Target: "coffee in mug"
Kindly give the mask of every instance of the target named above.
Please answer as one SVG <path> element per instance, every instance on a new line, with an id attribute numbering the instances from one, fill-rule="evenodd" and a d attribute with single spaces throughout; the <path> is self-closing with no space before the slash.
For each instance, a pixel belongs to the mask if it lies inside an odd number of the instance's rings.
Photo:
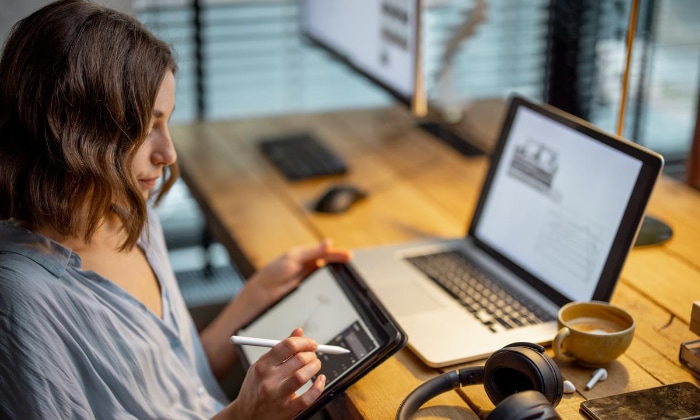
<path id="1" fill-rule="evenodd" d="M 608 364 L 624 353 L 631 343 L 634 334 L 635 324 L 634 318 L 628 313 L 622 309 L 605 302 L 593 301 L 589 302 L 572 302 L 565 305 L 559 310 L 558 321 L 559 330 L 553 342 L 553 349 L 557 358 L 564 361 L 574 361 L 586 367 L 600 367 Z"/>

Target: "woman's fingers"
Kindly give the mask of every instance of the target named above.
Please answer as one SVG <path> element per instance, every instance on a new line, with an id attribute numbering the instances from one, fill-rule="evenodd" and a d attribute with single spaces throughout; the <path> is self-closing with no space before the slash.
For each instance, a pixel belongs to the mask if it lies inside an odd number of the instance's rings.
<path id="1" fill-rule="evenodd" d="M 277 371 L 276 376 L 283 378 L 279 389 L 282 395 L 291 395 L 310 380 L 315 375 L 320 371 L 321 363 L 316 354 L 317 343 L 313 340 L 307 337 L 303 337 L 303 330 L 297 327 L 291 334 L 289 338 L 283 340 L 275 346 L 273 348 L 270 353 L 272 359 L 277 362 L 274 368 Z"/>
<path id="2" fill-rule="evenodd" d="M 273 347 L 269 353 L 272 359 L 274 365 L 281 365 L 297 354 L 303 352 L 314 352 L 317 347 L 317 343 L 310 338 L 301 336 L 291 336 L 281 341 Z M 298 334 L 302 334 L 301 329 L 300 328 Z"/>
<path id="3" fill-rule="evenodd" d="M 305 406 L 308 406 L 319 397 L 325 388 L 326 382 L 326 375 L 319 375 L 314 382 L 311 388 L 299 397 L 304 403 Z"/>
<path id="4" fill-rule="evenodd" d="M 294 399 L 289 403 L 291 410 L 298 412 L 310 406 L 313 402 L 319 398 L 325 388 L 326 383 L 326 379 L 325 375 L 319 375 L 315 380 L 310 388 L 302 394 Z"/>
<path id="5" fill-rule="evenodd" d="M 294 257 L 297 261 L 314 263 L 318 260 L 329 262 L 348 262 L 351 258 L 351 252 L 348 250 L 338 250 L 332 249 L 332 244 L 330 240 L 324 240 L 317 246 L 311 247 L 297 248 L 294 252 Z"/>
<path id="6" fill-rule="evenodd" d="M 282 376 L 286 378 L 280 385 L 280 392 L 284 395 L 292 395 L 314 377 L 321 369 L 321 362 L 314 353 L 306 352 L 297 354 L 292 358 L 279 368 L 283 372 Z"/>
<path id="7" fill-rule="evenodd" d="M 291 418 L 297 413 L 311 405 L 321 394 L 325 386 L 325 376 L 319 375 L 313 382 L 309 382 L 321 370 L 321 362 L 315 352 L 317 344 L 312 338 L 304 337 L 302 328 L 297 328 L 291 332 L 290 336 L 282 340 L 259 358 L 247 373 L 235 403 L 243 417 L 258 418 Z M 295 395 L 298 390 L 300 395 Z"/>
<path id="8" fill-rule="evenodd" d="M 290 337 L 302 337 L 303 335 L 303 329 L 300 327 L 298 327 L 294 329 L 290 335 Z"/>

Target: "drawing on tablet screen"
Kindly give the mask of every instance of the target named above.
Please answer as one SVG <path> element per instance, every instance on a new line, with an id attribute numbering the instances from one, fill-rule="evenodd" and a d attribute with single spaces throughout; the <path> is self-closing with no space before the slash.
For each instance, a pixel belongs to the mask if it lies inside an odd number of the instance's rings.
<path id="1" fill-rule="evenodd" d="M 319 294 L 315 296 L 315 304 L 310 308 L 310 312 L 302 323 L 301 326 L 307 336 L 315 336 L 319 331 L 319 320 L 326 319 L 323 317 L 329 315 L 327 312 L 331 305 L 331 299 L 323 295 Z"/>

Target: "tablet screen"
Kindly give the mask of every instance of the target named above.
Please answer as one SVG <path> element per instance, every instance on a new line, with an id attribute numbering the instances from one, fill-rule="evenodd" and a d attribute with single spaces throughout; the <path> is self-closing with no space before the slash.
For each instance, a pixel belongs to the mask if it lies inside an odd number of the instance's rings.
<path id="1" fill-rule="evenodd" d="M 348 288 L 340 282 L 329 268 L 318 269 L 292 292 L 246 327 L 238 331 L 237 335 L 263 338 L 282 339 L 289 336 L 295 328 L 300 327 L 304 329 L 304 335 L 312 338 L 320 344 L 340 346 L 350 350 L 349 354 L 336 355 L 318 354 L 323 366 L 319 373 L 327 376 L 326 388 L 331 387 L 357 365 L 369 358 L 380 348 L 383 338 L 374 333 L 365 311 L 350 297 Z M 250 364 L 254 363 L 268 348 L 241 346 L 240 350 Z M 296 393 L 302 394 L 313 383 L 310 381 Z"/>

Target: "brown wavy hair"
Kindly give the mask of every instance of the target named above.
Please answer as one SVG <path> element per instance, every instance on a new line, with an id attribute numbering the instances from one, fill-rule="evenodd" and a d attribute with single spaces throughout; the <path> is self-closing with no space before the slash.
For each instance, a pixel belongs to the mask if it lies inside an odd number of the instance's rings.
<path id="1" fill-rule="evenodd" d="M 115 214 L 121 221 L 126 238 L 120 250 L 129 249 L 135 245 L 147 221 L 147 205 L 131 172 L 132 157 L 145 139 L 158 90 L 166 73 L 177 69 L 171 49 L 130 16 L 83 0 L 65 0 L 49 4 L 15 24 L 0 59 L 0 219 L 12 219 L 29 228 L 49 227 L 65 237 L 81 238 L 88 243 L 104 219 Z M 167 169 L 156 202 L 168 190 L 177 177 L 177 165 Z"/>

